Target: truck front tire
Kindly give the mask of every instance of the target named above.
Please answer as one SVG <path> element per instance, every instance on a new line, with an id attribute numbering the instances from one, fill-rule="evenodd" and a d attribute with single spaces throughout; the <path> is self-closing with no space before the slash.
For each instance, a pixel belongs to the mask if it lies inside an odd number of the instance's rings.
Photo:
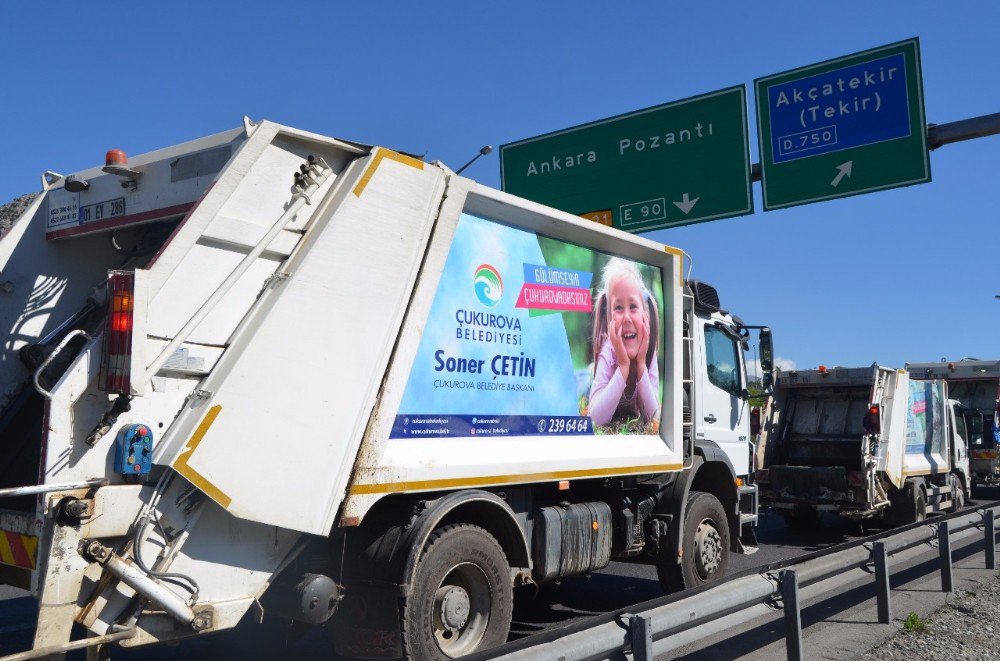
<path id="1" fill-rule="evenodd" d="M 957 475 L 951 475 L 949 478 L 949 483 L 952 487 L 952 504 L 948 511 L 949 512 L 957 512 L 964 508 L 965 504 L 965 494 L 963 481 Z"/>
<path id="2" fill-rule="evenodd" d="M 512 585 L 510 568 L 504 552 L 495 538 L 482 528 L 467 524 L 451 524 L 438 529 L 430 536 L 419 559 L 402 615 L 403 645 L 406 658 L 419 659 L 449 659 L 503 644 L 509 631 L 512 612 Z"/>
<path id="3" fill-rule="evenodd" d="M 699 586 L 724 576 L 728 566 L 730 550 L 730 537 L 726 513 L 720 501 L 714 495 L 705 492 L 691 491 L 686 502 L 682 540 L 682 555 L 679 563 L 667 562 L 657 564 L 657 572 L 661 586 L 667 594 Z"/>

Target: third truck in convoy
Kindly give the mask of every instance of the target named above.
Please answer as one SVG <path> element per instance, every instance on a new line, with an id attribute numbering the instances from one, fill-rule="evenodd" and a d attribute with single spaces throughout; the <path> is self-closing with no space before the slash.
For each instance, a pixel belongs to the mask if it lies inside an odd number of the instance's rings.
<path id="1" fill-rule="evenodd" d="M 929 513 L 958 510 L 969 496 L 970 476 L 964 415 L 960 403 L 948 398 L 948 384 L 941 380 L 918 381 L 905 372 L 875 364 L 869 367 L 779 371 L 763 425 L 758 453 L 758 482 L 762 498 L 793 527 L 815 527 L 825 511 L 860 520 L 880 518 L 895 526 L 921 520 Z"/>
<path id="2" fill-rule="evenodd" d="M 960 402 L 963 408 L 968 437 L 971 477 L 972 483 L 988 485 L 1000 483 L 1000 395 L 1000 360 L 982 360 L 967 358 L 950 362 L 907 363 L 906 368 L 913 379 L 941 379 L 947 381 L 950 397 Z"/>
<path id="3" fill-rule="evenodd" d="M 367 658 L 451 658 L 504 643 L 510 626 L 513 590 L 599 569 L 613 559 L 655 565 L 666 590 L 697 586 L 724 575 L 731 552 L 752 552 L 757 514 L 744 351 L 752 328 L 723 309 L 713 287 L 686 278 L 683 252 L 482 186 L 437 163 L 271 123 L 247 121 L 238 129 L 132 158 L 112 149 L 102 165 L 67 176 L 46 172 L 41 194 L 0 245 L 0 535 L 18 550 L 0 560 L 0 581 L 29 589 L 40 602 L 35 650 L 66 651 L 75 623 L 91 636 L 74 644 L 136 646 L 210 634 L 268 614 L 313 624 L 330 621 L 339 653 Z M 758 326 L 765 370 L 771 369 L 770 331 Z"/>

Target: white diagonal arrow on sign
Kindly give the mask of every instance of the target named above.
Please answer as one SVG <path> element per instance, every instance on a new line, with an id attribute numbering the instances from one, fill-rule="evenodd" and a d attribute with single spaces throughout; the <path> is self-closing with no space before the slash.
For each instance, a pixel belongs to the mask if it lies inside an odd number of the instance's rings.
<path id="1" fill-rule="evenodd" d="M 680 202 L 676 201 L 671 202 L 678 207 L 686 216 L 699 200 L 700 196 L 690 200 L 688 193 L 684 193 Z"/>
<path id="2" fill-rule="evenodd" d="M 849 161 L 835 167 L 839 172 L 832 181 L 831 185 L 836 188 L 845 176 L 850 177 L 852 173 L 853 161 Z"/>

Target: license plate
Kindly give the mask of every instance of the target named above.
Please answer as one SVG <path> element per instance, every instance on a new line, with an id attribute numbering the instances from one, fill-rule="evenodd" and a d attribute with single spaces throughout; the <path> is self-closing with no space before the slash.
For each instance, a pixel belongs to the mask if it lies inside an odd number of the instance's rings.
<path id="1" fill-rule="evenodd" d="M 125 197 L 120 197 L 115 199 L 80 207 L 80 223 L 93 222 L 125 215 Z"/>

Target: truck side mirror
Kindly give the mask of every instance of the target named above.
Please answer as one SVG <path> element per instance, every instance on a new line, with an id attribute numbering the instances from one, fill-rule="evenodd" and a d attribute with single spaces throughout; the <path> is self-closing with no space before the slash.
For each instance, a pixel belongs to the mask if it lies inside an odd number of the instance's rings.
<path id="1" fill-rule="evenodd" d="M 761 368 L 763 372 L 770 372 L 774 369 L 773 352 L 773 346 L 771 330 L 766 327 L 759 330 L 759 344 Z"/>
<path id="2" fill-rule="evenodd" d="M 774 379 L 773 375 L 774 363 L 773 344 L 771 331 L 769 327 L 760 328 L 759 335 L 759 339 L 760 361 L 762 373 L 762 384 L 764 392 L 769 394 L 773 391 Z"/>

